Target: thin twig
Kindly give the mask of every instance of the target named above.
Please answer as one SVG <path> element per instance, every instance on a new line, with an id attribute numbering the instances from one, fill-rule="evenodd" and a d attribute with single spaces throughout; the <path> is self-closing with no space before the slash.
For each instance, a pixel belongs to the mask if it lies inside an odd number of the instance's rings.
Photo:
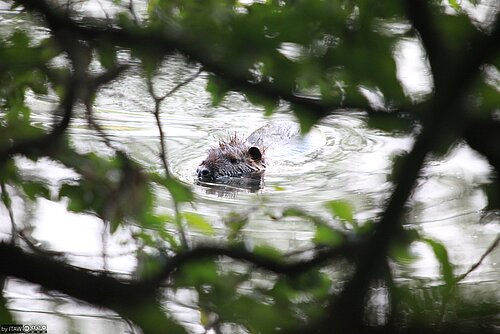
<path id="1" fill-rule="evenodd" d="M 107 134 L 102 128 L 99 123 L 95 120 L 93 111 L 93 107 L 92 103 L 86 101 L 85 106 L 85 111 L 86 109 L 85 115 L 89 128 L 92 129 L 98 133 L 99 137 L 105 144 L 107 146 L 115 151 L 119 150 L 114 146 L 114 145 L 110 138 L 109 138 Z"/>
<path id="2" fill-rule="evenodd" d="M 443 299 L 440 310 L 439 317 L 439 325 L 442 325 L 444 323 L 444 319 L 447 307 L 455 289 L 456 289 L 456 284 L 460 282 L 472 272 L 479 267 L 485 258 L 497 247 L 500 242 L 500 232 L 493 242 L 483 254 L 478 261 L 471 266 L 468 271 L 461 275 L 457 276 L 451 286 L 446 286 L 445 289 Z"/>
<path id="3" fill-rule="evenodd" d="M 139 25 L 140 23 L 137 15 L 135 9 L 134 5 L 133 0 L 130 0 L 128 5 L 127 8 L 129 11 L 132 17 L 133 21 L 136 25 Z"/>
<path id="4" fill-rule="evenodd" d="M 27 233 L 26 233 L 24 229 L 18 231 L 18 235 L 34 253 L 41 255 L 53 257 L 62 257 L 66 255 L 66 253 L 52 250 L 45 249 L 40 246 L 40 242 Z"/>
<path id="5" fill-rule="evenodd" d="M 111 18 L 101 2 L 101 1 L 98 0 L 97 2 L 104 15 L 105 15 L 107 24 L 110 26 L 112 25 L 112 21 Z"/>
<path id="6" fill-rule="evenodd" d="M 171 178 L 171 176 L 168 165 L 166 142 L 160 115 L 161 103 L 168 97 L 193 80 L 201 73 L 201 68 L 196 74 L 178 84 L 172 89 L 164 95 L 160 97 L 156 96 L 151 78 L 149 76 L 146 80 L 149 93 L 152 98 L 153 98 L 155 105 L 153 113 L 159 133 L 160 141 L 160 156 L 163 166 L 165 172 L 166 178 Z M 180 234 L 181 242 L 184 248 L 188 248 L 188 243 L 186 233 L 185 233 L 182 221 L 182 216 L 180 210 L 178 201 L 172 196 L 174 208 L 176 224 Z"/>
<path id="7" fill-rule="evenodd" d="M 183 81 L 179 83 L 161 97 L 159 97 L 159 100 L 162 101 L 176 93 L 179 89 L 190 83 L 198 77 L 202 73 L 203 69 L 203 68 L 200 67 L 197 72 Z"/>
<path id="8" fill-rule="evenodd" d="M 0 181 L 1 196 L 3 203 L 7 210 L 11 224 L 11 242 L 13 245 L 16 244 L 17 238 L 17 230 L 14 215 L 12 208 L 12 202 L 10 196 L 7 191 L 6 186 L 4 181 L 2 181 L 1 183 Z"/>
<path id="9" fill-rule="evenodd" d="M 109 240 L 108 229 L 109 221 L 105 220 L 104 219 L 102 226 L 101 239 L 102 249 L 101 253 L 103 269 L 106 272 L 108 269 L 108 238 Z"/>
<path id="10" fill-rule="evenodd" d="M 467 271 L 463 274 L 457 277 L 456 276 L 455 283 L 456 283 L 460 282 L 481 265 L 481 264 L 488 255 L 497 247 L 500 242 L 500 232 L 495 239 L 478 261 L 471 266 L 468 271 Z"/>

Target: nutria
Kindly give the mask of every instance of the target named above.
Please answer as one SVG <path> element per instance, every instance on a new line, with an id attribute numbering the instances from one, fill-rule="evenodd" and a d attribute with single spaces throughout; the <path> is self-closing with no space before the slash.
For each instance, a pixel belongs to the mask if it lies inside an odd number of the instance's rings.
<path id="1" fill-rule="evenodd" d="M 285 121 L 274 121 L 268 123 L 255 131 L 245 140 L 235 135 L 230 137 L 229 140 L 219 142 L 218 146 L 209 149 L 207 158 L 200 164 L 197 170 L 197 176 L 199 180 L 218 180 L 229 177 L 246 178 L 257 178 L 261 177 L 267 166 L 266 153 L 275 151 L 277 148 L 282 150 L 289 145 L 297 146 L 298 140 L 304 139 L 301 135 L 299 125 L 293 122 Z M 291 151 L 285 149 L 286 153 Z"/>
<path id="2" fill-rule="evenodd" d="M 243 140 L 234 134 L 228 141 L 220 141 L 218 146 L 209 150 L 207 158 L 201 163 L 197 170 L 198 179 L 207 179 L 212 180 L 224 177 L 250 177 L 259 175 L 266 169 L 266 164 L 264 154 L 266 149 L 262 147 L 252 146 L 247 140 Z"/>

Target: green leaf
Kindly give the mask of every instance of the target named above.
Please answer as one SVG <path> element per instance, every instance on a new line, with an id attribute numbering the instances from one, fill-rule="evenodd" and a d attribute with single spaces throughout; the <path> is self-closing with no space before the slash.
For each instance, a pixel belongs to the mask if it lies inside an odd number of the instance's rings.
<path id="1" fill-rule="evenodd" d="M 80 186 L 76 185 L 63 184 L 59 192 L 59 198 L 67 197 L 69 199 L 68 206 L 68 210 L 75 212 L 82 212 L 88 208 L 85 198 L 85 192 Z"/>
<path id="2" fill-rule="evenodd" d="M 256 93 L 252 91 L 245 91 L 245 93 L 244 93 L 247 98 L 252 104 L 257 105 L 264 107 L 266 116 L 271 116 L 275 110 L 278 106 L 279 102 L 280 101 L 276 98 L 273 99 L 262 95 L 263 94 Z"/>
<path id="3" fill-rule="evenodd" d="M 185 220 L 189 227 L 193 228 L 201 232 L 206 235 L 212 235 L 214 234 L 214 230 L 210 223 L 202 217 L 202 216 L 195 213 L 186 212 L 182 214 Z"/>
<path id="4" fill-rule="evenodd" d="M 279 185 L 274 185 L 274 190 L 279 192 L 287 190 L 286 189 L 286 187 Z"/>
<path id="5" fill-rule="evenodd" d="M 112 68 L 116 66 L 117 60 L 117 52 L 116 48 L 109 44 L 101 43 L 98 48 L 96 48 L 99 60 L 103 67 L 107 68 L 108 69 Z"/>
<path id="6" fill-rule="evenodd" d="M 381 130 L 385 132 L 394 133 L 407 133 L 412 129 L 412 125 L 414 121 L 411 117 L 404 117 L 400 115 L 391 113 L 387 113 L 382 115 L 380 114 L 374 115 L 368 118 L 368 126 L 372 128 Z"/>
<path id="7" fill-rule="evenodd" d="M 326 208 L 329 209 L 333 217 L 336 217 L 342 220 L 344 220 L 351 223 L 354 221 L 353 216 L 353 209 L 350 203 L 347 202 L 342 200 L 333 200 L 326 203 L 325 204 Z"/>
<path id="8" fill-rule="evenodd" d="M 168 242 L 170 246 L 173 250 L 178 251 L 182 249 L 181 245 L 179 243 L 176 239 L 172 234 L 171 232 L 165 230 L 161 230 L 159 231 L 158 232 L 160 237 L 164 240 Z"/>
<path id="9" fill-rule="evenodd" d="M 152 181 L 165 187 L 168 189 L 174 199 L 178 202 L 189 202 L 193 201 L 194 197 L 192 191 L 188 186 L 181 182 L 173 178 L 165 178 L 156 173 L 149 174 Z"/>
<path id="10" fill-rule="evenodd" d="M 282 261 L 283 259 L 283 254 L 277 249 L 271 246 L 267 245 L 256 245 L 253 250 L 254 254 L 277 261 Z"/>
<path id="11" fill-rule="evenodd" d="M 447 251 L 443 244 L 435 240 L 428 238 L 423 238 L 422 241 L 430 245 L 434 253 L 434 254 L 440 265 L 441 274 L 446 285 L 450 287 L 455 284 L 455 278 L 453 272 L 452 264 L 450 263 Z"/>
<path id="12" fill-rule="evenodd" d="M 304 211 L 297 208 L 288 208 L 287 209 L 283 211 L 283 217 L 296 217 L 305 219 L 312 222 L 317 225 L 321 225 L 322 224 L 326 225 L 325 221 L 319 217 L 310 214 Z"/>
<path id="13" fill-rule="evenodd" d="M 44 197 L 42 198 L 50 199 L 50 192 L 46 185 L 40 182 L 32 181 L 26 181 L 21 184 L 22 188 L 25 193 L 31 200 L 35 200 L 39 197 Z"/>
<path id="14" fill-rule="evenodd" d="M 293 111 L 295 115 L 299 121 L 302 133 L 307 133 L 320 119 L 319 114 L 301 106 L 295 104 L 291 107 L 293 107 Z"/>
<path id="15" fill-rule="evenodd" d="M 418 259 L 418 256 L 411 251 L 407 243 L 395 242 L 391 247 L 389 253 L 394 260 L 404 265 L 407 265 L 412 263 Z"/>
<path id="16" fill-rule="evenodd" d="M 248 216 L 232 212 L 224 218 L 224 222 L 225 226 L 229 229 L 228 240 L 231 241 L 239 241 L 243 239 L 242 230 L 248 222 Z"/>
<path id="17" fill-rule="evenodd" d="M 212 106 L 218 106 L 222 102 L 225 96 L 229 92 L 230 88 L 229 84 L 215 75 L 209 75 L 207 82 L 206 90 L 211 94 L 212 100 Z"/>
<path id="18" fill-rule="evenodd" d="M 324 225 L 317 225 L 316 230 L 313 241 L 314 241 L 316 245 L 325 246 L 336 247 L 341 244 L 343 240 L 343 235 L 338 232 L 332 228 L 328 226 Z"/>
<path id="19" fill-rule="evenodd" d="M 25 31 L 17 30 L 11 35 L 10 40 L 11 42 L 18 47 L 26 48 L 28 47 L 31 40 Z"/>
<path id="20" fill-rule="evenodd" d="M 188 186 L 184 184 L 179 181 L 172 178 L 170 178 L 166 180 L 165 184 L 175 200 L 179 202 L 190 202 L 194 199 L 193 194 L 191 190 Z"/>
<path id="21" fill-rule="evenodd" d="M 157 230 L 161 230 L 165 227 L 166 223 L 175 221 L 174 220 L 174 218 L 170 215 L 161 215 L 152 213 L 147 210 L 142 214 L 140 219 L 141 221 L 141 226 L 148 228 L 152 228 Z"/>
<path id="22" fill-rule="evenodd" d="M 459 11 L 461 10 L 461 7 L 457 0 L 448 0 L 448 3 L 454 10 Z"/>
<path id="23" fill-rule="evenodd" d="M 217 266 L 213 260 L 198 260 L 196 261 L 192 261 L 185 264 L 180 268 L 176 274 L 175 285 L 178 286 L 185 286 L 189 287 L 198 286 L 205 284 L 215 284 L 219 283 L 220 278 L 217 270 Z"/>
<path id="24" fill-rule="evenodd" d="M 18 173 L 18 169 L 13 159 L 8 159 L 8 160 L 1 162 L 0 163 L 0 181 L 3 182 L 9 183 L 10 182 L 18 183 L 20 182 L 20 178 Z M 1 139 L 1 135 L 0 133 L 0 137 Z"/>

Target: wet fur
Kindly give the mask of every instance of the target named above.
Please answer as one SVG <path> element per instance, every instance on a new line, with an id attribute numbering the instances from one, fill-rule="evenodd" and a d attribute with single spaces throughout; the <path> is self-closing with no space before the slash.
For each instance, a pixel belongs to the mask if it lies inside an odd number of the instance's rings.
<path id="1" fill-rule="evenodd" d="M 198 169 L 198 175 L 201 179 L 200 170 L 207 169 L 211 174 L 204 176 L 208 178 L 216 179 L 222 177 L 246 177 L 260 174 L 265 170 L 266 166 L 264 154 L 266 149 L 252 145 L 246 141 L 241 139 L 234 135 L 227 141 L 220 141 L 218 147 L 209 149 L 207 158 L 201 163 Z"/>

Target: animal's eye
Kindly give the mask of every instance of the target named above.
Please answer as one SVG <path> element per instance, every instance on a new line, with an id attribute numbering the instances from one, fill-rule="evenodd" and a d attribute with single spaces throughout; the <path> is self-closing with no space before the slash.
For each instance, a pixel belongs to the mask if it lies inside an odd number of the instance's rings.
<path id="1" fill-rule="evenodd" d="M 235 164 L 239 162 L 237 158 L 232 157 L 231 159 L 230 157 L 230 160 L 231 164 Z"/>

